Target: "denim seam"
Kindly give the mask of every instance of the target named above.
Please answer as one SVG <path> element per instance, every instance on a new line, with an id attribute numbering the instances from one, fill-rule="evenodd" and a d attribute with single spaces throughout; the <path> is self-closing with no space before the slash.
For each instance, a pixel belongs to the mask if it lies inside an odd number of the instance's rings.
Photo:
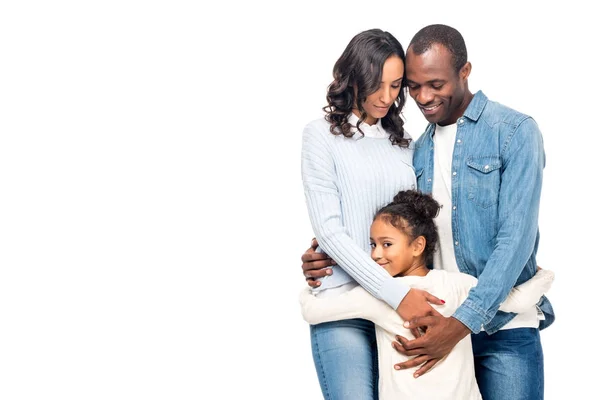
<path id="1" fill-rule="evenodd" d="M 323 365 L 322 367 L 321 353 L 319 350 L 319 341 L 315 334 L 315 343 L 317 358 L 318 358 L 319 372 L 323 379 L 323 386 L 324 396 L 326 400 L 330 398 L 326 375 L 325 376 Z"/>

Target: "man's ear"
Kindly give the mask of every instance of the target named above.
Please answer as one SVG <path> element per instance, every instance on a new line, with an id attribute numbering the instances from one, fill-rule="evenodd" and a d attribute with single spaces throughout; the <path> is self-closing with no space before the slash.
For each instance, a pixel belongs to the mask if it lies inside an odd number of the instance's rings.
<path id="1" fill-rule="evenodd" d="M 462 80 L 467 80 L 470 74 L 472 67 L 471 63 L 470 62 L 466 62 L 459 72 L 459 75 Z"/>

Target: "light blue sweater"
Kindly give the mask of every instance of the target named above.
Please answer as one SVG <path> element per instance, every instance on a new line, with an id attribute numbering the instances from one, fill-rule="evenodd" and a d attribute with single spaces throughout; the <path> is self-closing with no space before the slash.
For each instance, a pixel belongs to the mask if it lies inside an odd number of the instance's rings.
<path id="1" fill-rule="evenodd" d="M 330 124 L 323 118 L 310 122 L 304 129 L 302 147 L 302 175 L 306 200 L 312 227 L 321 249 L 336 261 L 339 266 L 333 266 L 333 275 L 323 278 L 321 286 L 314 290 L 319 291 L 341 286 L 354 280 L 370 293 L 396 309 L 408 291 L 408 287 L 392 277 L 370 258 L 370 226 L 376 211 L 391 201 L 398 191 L 416 188 L 416 180 L 412 163 L 413 150 L 392 145 L 388 137 L 375 138 L 356 133 L 350 138 L 330 133 Z M 372 128 L 363 124 L 361 128 Z"/>

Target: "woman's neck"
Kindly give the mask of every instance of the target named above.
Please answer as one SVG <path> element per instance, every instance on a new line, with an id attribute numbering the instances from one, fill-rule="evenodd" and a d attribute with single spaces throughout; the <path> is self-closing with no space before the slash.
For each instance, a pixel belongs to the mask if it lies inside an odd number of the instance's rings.
<path id="1" fill-rule="evenodd" d="M 367 115 L 367 117 L 363 122 L 370 126 L 376 125 L 378 121 L 379 120 Z M 353 109 L 352 111 L 355 116 L 359 118 L 360 118 L 361 114 L 359 110 L 357 109 Z"/>

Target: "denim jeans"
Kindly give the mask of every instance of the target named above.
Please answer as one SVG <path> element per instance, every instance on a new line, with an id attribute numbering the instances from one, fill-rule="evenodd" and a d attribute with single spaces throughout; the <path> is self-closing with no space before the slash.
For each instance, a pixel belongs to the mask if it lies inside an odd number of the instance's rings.
<path id="1" fill-rule="evenodd" d="M 378 400 L 378 377 L 376 340 L 374 326 L 372 322 L 360 319 L 351 319 L 324 323 L 310 326 L 312 351 L 316 370 L 324 399 L 329 400 Z"/>
<path id="2" fill-rule="evenodd" d="M 517 328 L 513 329 L 501 330 L 491 335 L 484 332 L 472 335 L 472 343 L 475 360 L 475 368 L 477 381 L 484 400 L 543 400 L 544 386 L 543 353 L 538 329 L 532 328 Z"/>

